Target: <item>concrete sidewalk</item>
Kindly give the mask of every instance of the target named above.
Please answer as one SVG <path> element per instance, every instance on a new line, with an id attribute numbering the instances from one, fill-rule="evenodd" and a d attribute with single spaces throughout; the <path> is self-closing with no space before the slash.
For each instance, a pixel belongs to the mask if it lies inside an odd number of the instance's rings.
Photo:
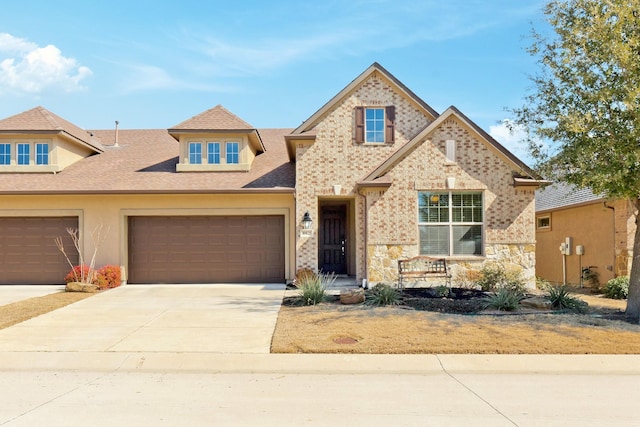
<path id="1" fill-rule="evenodd" d="M 64 291 L 65 287 L 64 285 L 4 285 L 0 287 L 0 306 L 1 306 L 28 299 L 47 295 L 53 293 Z"/>
<path id="2" fill-rule="evenodd" d="M 301 425 L 400 426 L 442 425 L 447 426 L 640 426 L 640 409 L 636 401 L 640 391 L 640 355 L 382 355 L 348 354 L 269 354 L 270 342 L 285 286 L 204 285 L 200 286 L 131 286 L 115 289 L 0 331 L 0 383 L 12 385 L 0 388 L 0 425 L 13 427 L 39 425 L 56 426 L 169 425 L 218 426 L 297 426 Z"/>

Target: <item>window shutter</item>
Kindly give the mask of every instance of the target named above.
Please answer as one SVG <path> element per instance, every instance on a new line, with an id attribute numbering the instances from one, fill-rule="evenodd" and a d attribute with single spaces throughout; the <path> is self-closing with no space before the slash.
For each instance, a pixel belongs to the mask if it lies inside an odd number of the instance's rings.
<path id="1" fill-rule="evenodd" d="M 387 106 L 385 109 L 385 143 L 395 143 L 395 134 L 394 130 L 395 124 L 395 106 Z"/>
<path id="2" fill-rule="evenodd" d="M 355 142 L 359 144 L 364 143 L 365 124 L 364 115 L 364 107 L 355 107 Z"/>

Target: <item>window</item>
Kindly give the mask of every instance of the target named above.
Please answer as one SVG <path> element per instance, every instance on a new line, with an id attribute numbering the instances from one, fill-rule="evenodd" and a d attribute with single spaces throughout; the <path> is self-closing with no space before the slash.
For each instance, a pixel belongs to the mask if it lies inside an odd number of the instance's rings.
<path id="1" fill-rule="evenodd" d="M 238 164 L 239 162 L 239 143 L 237 142 L 227 142 L 226 145 L 226 163 L 229 164 Z"/>
<path id="2" fill-rule="evenodd" d="M 394 129 L 395 121 L 395 106 L 389 106 L 385 107 L 355 107 L 355 143 L 369 143 L 373 144 L 388 143 L 393 143 L 395 135 Z"/>
<path id="3" fill-rule="evenodd" d="M 36 146 L 36 165 L 48 165 L 49 163 L 49 145 L 46 143 L 37 143 Z"/>
<path id="4" fill-rule="evenodd" d="M 365 142 L 374 143 L 384 142 L 384 126 L 385 122 L 384 117 L 384 109 L 380 108 L 367 108 L 365 111 Z"/>
<path id="5" fill-rule="evenodd" d="M 20 165 L 29 165 L 30 157 L 30 145 L 27 143 L 18 143 L 17 146 L 17 164 Z"/>
<path id="6" fill-rule="evenodd" d="M 216 142 L 209 142 L 208 144 L 207 151 L 208 163 L 211 164 L 219 164 L 220 162 L 220 143 Z"/>
<path id="7" fill-rule="evenodd" d="M 536 222 L 537 220 L 537 228 L 540 229 L 550 229 L 550 216 L 546 215 L 548 216 L 545 216 L 537 217 Z"/>
<path id="8" fill-rule="evenodd" d="M 0 143 L 0 165 L 10 165 L 11 159 L 11 144 L 6 143 L 2 143 L 1 145 Z"/>
<path id="9" fill-rule="evenodd" d="M 418 205 L 420 244 L 420 253 L 426 255 L 482 255 L 482 242 L 483 210 L 482 193 L 478 192 L 469 193 L 447 192 L 418 192 Z"/>
<path id="10" fill-rule="evenodd" d="M 189 163 L 192 164 L 201 164 L 202 162 L 202 144 L 200 143 L 191 142 L 190 144 L 189 142 Z"/>

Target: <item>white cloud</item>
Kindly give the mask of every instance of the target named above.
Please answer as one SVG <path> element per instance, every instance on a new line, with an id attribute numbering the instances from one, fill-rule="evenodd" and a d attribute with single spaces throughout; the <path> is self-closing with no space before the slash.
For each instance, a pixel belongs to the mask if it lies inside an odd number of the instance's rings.
<path id="1" fill-rule="evenodd" d="M 227 86 L 217 86 L 209 84 L 203 84 L 193 81 L 173 77 L 170 73 L 160 67 L 150 65 L 128 64 L 120 64 L 127 68 L 128 72 L 124 74 L 120 83 L 122 92 L 127 93 L 143 91 L 164 90 L 193 90 L 211 92 L 226 92 L 233 91 L 234 88 Z"/>
<path id="2" fill-rule="evenodd" d="M 0 92 L 7 91 L 37 94 L 49 89 L 57 89 L 67 92 L 71 92 L 84 89 L 80 82 L 92 74 L 88 67 L 79 65 L 75 59 L 63 56 L 60 50 L 55 45 L 48 45 L 44 47 L 40 47 L 36 44 L 24 39 L 16 37 L 6 33 L 0 33 Z"/>

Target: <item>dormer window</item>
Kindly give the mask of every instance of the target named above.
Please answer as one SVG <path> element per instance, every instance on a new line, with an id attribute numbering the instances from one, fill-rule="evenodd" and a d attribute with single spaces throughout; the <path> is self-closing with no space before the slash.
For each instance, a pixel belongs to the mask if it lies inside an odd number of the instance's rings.
<path id="1" fill-rule="evenodd" d="M 189 163 L 192 164 L 201 164 L 202 162 L 202 144 L 198 142 L 190 142 L 188 148 L 189 146 Z"/>
<path id="2" fill-rule="evenodd" d="M 49 144 L 47 143 L 36 143 L 36 165 L 48 165 L 49 163 Z"/>
<path id="3" fill-rule="evenodd" d="M 199 172 L 206 171 L 244 171 L 248 170 L 254 155 L 248 144 L 246 139 L 230 135 L 222 137 L 215 137 L 207 136 L 194 138 L 194 137 L 185 138 L 183 148 L 183 159 L 185 160 L 177 165 L 177 171 L 184 171 Z"/>
<path id="4" fill-rule="evenodd" d="M 220 143 L 218 142 L 210 142 L 207 144 L 208 156 L 208 163 L 211 164 L 220 164 Z"/>
<path id="5" fill-rule="evenodd" d="M 226 163 L 229 164 L 238 164 L 239 162 L 239 143 L 237 142 L 227 142 L 226 145 Z"/>
<path id="6" fill-rule="evenodd" d="M 0 143 L 0 165 L 10 165 L 11 163 L 11 144 L 7 143 Z"/>
<path id="7" fill-rule="evenodd" d="M 30 145 L 27 143 L 18 143 L 17 146 L 17 164 L 20 165 L 29 165 L 30 159 Z"/>

